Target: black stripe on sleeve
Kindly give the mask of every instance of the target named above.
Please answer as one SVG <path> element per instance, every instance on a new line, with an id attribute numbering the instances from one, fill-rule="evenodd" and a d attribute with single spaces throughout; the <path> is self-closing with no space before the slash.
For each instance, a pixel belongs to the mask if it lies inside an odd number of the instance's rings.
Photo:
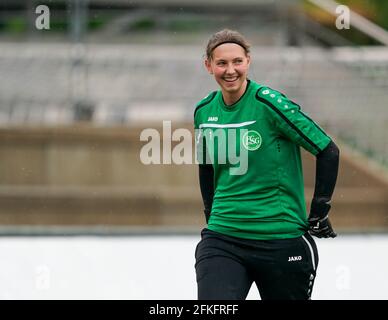
<path id="1" fill-rule="evenodd" d="M 311 121 L 318 130 L 326 136 L 328 136 L 315 122 L 314 120 L 313 120 L 306 114 L 302 111 L 300 105 L 299 105 L 293 101 L 289 99 L 285 96 L 283 94 L 284 98 L 288 99 L 291 103 L 299 108 L 298 112 L 302 115 L 307 119 Z"/>
<path id="2" fill-rule="evenodd" d="M 323 131 L 312 119 L 301 110 L 299 110 L 299 113 L 303 115 L 306 118 L 312 122 L 318 130 L 326 136 L 329 136 L 326 134 L 327 133 Z"/>
<path id="3" fill-rule="evenodd" d="M 312 141 L 297 127 L 276 107 L 270 102 L 263 98 L 258 95 L 259 89 L 256 93 L 256 99 L 269 107 L 279 115 L 290 127 L 294 130 L 308 143 L 315 149 L 319 152 L 323 151 Z"/>

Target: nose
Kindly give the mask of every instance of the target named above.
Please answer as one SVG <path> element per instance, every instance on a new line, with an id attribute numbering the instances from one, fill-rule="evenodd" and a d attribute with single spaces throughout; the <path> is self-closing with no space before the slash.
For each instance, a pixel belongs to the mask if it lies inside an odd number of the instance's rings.
<path id="1" fill-rule="evenodd" d="M 232 63 L 229 63 L 227 67 L 226 74 L 234 74 L 235 72 L 235 71 L 234 67 Z"/>

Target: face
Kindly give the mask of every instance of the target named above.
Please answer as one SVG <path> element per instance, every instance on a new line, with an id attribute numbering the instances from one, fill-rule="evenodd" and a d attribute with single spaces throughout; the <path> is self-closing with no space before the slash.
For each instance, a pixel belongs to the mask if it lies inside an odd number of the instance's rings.
<path id="1" fill-rule="evenodd" d="M 214 75 L 215 79 L 220 86 L 223 93 L 233 95 L 243 94 L 245 89 L 245 85 L 250 62 L 250 57 L 245 52 L 244 48 L 237 44 L 233 43 L 226 43 L 216 47 L 213 52 L 212 59 L 205 61 L 205 65 L 209 73 Z"/>

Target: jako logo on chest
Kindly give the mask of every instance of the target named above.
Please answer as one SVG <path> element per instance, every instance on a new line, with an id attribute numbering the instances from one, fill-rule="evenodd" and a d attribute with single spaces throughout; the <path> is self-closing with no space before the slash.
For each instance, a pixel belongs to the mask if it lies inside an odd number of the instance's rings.
<path id="1" fill-rule="evenodd" d="M 218 121 L 218 117 L 211 117 L 213 116 L 207 118 L 209 119 L 207 121 L 211 122 L 215 122 Z"/>

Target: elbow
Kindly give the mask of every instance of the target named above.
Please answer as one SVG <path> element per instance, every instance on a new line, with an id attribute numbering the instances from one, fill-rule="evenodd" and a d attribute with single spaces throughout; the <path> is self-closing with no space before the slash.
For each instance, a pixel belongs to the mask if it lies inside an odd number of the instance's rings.
<path id="1" fill-rule="evenodd" d="M 332 146 L 331 147 L 330 153 L 331 153 L 332 158 L 339 160 L 340 155 L 340 151 L 337 145 L 333 142 L 331 142 Z"/>
<path id="2" fill-rule="evenodd" d="M 332 141 L 331 141 L 326 148 L 322 150 L 318 155 L 317 153 L 317 158 L 324 158 L 328 160 L 335 161 L 339 161 L 340 153 L 340 151 L 337 145 Z"/>

